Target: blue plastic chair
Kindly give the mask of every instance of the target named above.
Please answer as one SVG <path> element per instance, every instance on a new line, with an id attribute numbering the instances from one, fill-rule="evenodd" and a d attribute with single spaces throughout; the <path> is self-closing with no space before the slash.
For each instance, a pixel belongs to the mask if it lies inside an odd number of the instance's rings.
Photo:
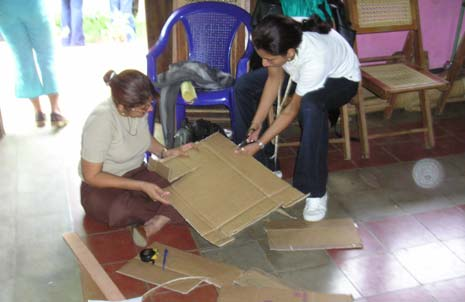
<path id="1" fill-rule="evenodd" d="M 169 42 L 170 35 L 175 24 L 179 22 L 183 25 L 186 33 L 188 50 L 188 60 L 201 62 L 224 72 L 231 73 L 231 57 L 234 38 L 242 23 L 246 29 L 247 45 L 244 53 L 237 63 L 236 70 L 236 79 L 247 72 L 247 65 L 253 51 L 251 40 L 251 17 L 249 13 L 238 6 L 222 2 L 197 2 L 180 7 L 171 14 L 163 26 L 159 39 L 147 55 L 147 75 L 153 82 L 157 82 L 157 74 L 164 71 L 157 70 L 157 59 L 162 54 Z M 226 89 L 213 91 L 197 91 L 197 98 L 192 106 L 200 106 L 225 105 L 229 110 L 231 124 L 234 124 L 233 107 L 233 89 L 231 87 Z M 179 94 L 176 106 L 176 127 L 179 128 L 185 118 L 185 109 L 187 105 Z M 149 113 L 150 128 L 153 135 L 153 127 L 155 111 Z"/>

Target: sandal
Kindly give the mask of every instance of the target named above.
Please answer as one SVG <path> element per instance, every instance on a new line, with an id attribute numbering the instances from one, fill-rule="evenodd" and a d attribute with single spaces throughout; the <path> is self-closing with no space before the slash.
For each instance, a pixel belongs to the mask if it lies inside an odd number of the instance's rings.
<path id="1" fill-rule="evenodd" d="M 52 112 L 51 115 L 51 123 L 53 127 L 60 128 L 65 127 L 68 123 L 67 119 L 63 116 L 61 114 L 54 112 Z"/>
<path id="2" fill-rule="evenodd" d="M 36 113 L 35 118 L 36 126 L 40 128 L 44 127 L 46 122 L 46 116 L 42 111 L 41 113 L 40 111 Z"/>

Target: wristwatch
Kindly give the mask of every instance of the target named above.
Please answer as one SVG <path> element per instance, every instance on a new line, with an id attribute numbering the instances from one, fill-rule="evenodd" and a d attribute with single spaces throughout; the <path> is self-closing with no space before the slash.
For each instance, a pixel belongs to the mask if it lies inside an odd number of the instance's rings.
<path id="1" fill-rule="evenodd" d="M 265 148 L 265 144 L 259 140 L 257 140 L 258 145 L 261 150 L 263 150 Z"/>

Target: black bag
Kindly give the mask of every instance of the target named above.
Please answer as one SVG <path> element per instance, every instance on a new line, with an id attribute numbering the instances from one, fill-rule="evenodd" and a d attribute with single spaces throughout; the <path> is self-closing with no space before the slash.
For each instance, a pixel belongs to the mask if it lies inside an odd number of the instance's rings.
<path id="1" fill-rule="evenodd" d="M 252 29 L 265 17 L 269 15 L 281 15 L 283 14 L 281 5 L 280 0 L 257 0 L 254 10 L 252 14 Z M 258 69 L 262 67 L 262 59 L 258 55 L 254 48 L 249 64 L 250 70 Z"/>
<path id="2" fill-rule="evenodd" d="M 207 137 L 216 132 L 218 132 L 227 137 L 225 133 L 223 128 L 217 124 L 204 119 L 200 119 L 193 122 L 189 122 L 187 118 L 183 122 L 182 128 L 178 129 L 174 137 L 174 146 L 177 147 L 190 142 L 194 142 L 199 141 Z"/>
<path id="3" fill-rule="evenodd" d="M 344 3 L 339 0 L 327 1 L 330 5 L 331 10 L 334 19 L 336 31 L 343 36 L 350 45 L 354 46 L 356 36 L 356 32 L 352 29 L 349 21 L 347 20 L 345 12 Z"/>

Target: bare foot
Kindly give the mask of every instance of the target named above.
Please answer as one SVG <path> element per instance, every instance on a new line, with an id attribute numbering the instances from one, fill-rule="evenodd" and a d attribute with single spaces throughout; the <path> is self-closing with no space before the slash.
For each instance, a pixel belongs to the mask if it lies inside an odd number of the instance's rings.
<path id="1" fill-rule="evenodd" d="M 170 218 L 166 217 L 167 216 L 156 215 L 150 219 L 144 224 L 144 228 L 147 238 L 148 238 L 153 235 L 154 235 L 163 228 L 166 224 L 170 222 Z"/>

